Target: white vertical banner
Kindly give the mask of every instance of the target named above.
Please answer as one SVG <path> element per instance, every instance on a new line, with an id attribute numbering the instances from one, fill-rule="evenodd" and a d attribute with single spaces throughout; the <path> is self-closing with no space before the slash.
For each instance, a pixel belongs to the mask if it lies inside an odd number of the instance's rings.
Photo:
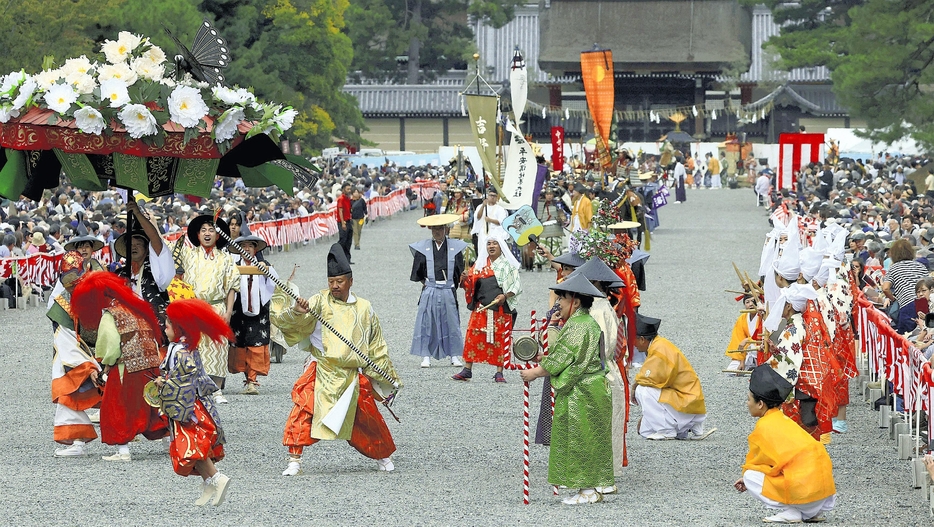
<path id="1" fill-rule="evenodd" d="M 528 81 L 526 64 L 518 48 L 516 48 L 510 69 L 509 80 L 510 78 L 510 86 L 511 100 L 513 111 L 517 124 L 523 124 L 522 116 L 526 108 L 528 91 Z"/>
<path id="2" fill-rule="evenodd" d="M 780 153 L 782 161 L 779 176 L 778 189 L 789 189 L 792 187 L 793 177 L 793 164 L 794 150 L 795 146 L 792 144 L 781 144 L 780 146 L 781 152 Z"/>
<path id="3" fill-rule="evenodd" d="M 511 140 L 507 153 L 506 164 L 502 186 L 503 194 L 509 202 L 502 205 L 509 210 L 515 210 L 524 205 L 535 206 L 532 202 L 536 173 L 536 164 L 535 157 L 530 146 L 523 136 L 510 121 L 506 121 L 506 129 L 511 135 Z"/>

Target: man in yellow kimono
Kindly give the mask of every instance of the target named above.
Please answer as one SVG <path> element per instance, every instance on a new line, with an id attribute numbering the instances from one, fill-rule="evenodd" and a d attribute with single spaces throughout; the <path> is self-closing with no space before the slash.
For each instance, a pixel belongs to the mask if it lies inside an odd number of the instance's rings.
<path id="1" fill-rule="evenodd" d="M 734 485 L 739 492 L 748 491 L 769 508 L 779 510 L 777 514 L 763 519 L 768 523 L 823 522 L 823 513 L 830 511 L 835 503 L 835 489 L 830 458 L 824 446 L 812 437 L 792 420 L 783 414 L 780 407 L 792 390 L 792 385 L 766 363 L 754 369 L 750 379 L 747 406 L 751 416 L 759 418 L 753 431 L 748 437 L 749 449 L 743 466 L 743 475 Z"/>
<path id="2" fill-rule="evenodd" d="M 637 404 L 642 407 L 642 417 L 638 426 L 639 434 L 647 439 L 654 440 L 684 439 L 703 440 L 717 429 L 704 430 L 704 421 L 706 417 L 706 409 L 700 381 L 688 360 L 678 348 L 668 340 L 657 335 L 661 320 L 636 314 L 636 349 L 648 355 L 636 377 L 633 385 Z"/>
<path id="3" fill-rule="evenodd" d="M 395 450 L 393 439 L 377 407 L 371 380 L 381 383 L 388 383 L 334 333 L 322 327 L 310 312 L 316 312 L 350 340 L 382 370 L 398 381 L 378 319 L 369 302 L 350 293 L 353 280 L 350 264 L 342 247 L 335 243 L 330 250 L 327 263 L 328 288 L 307 299 L 300 299 L 290 306 L 290 298 L 279 288 L 273 296 L 270 310 L 272 322 L 279 327 L 289 346 L 298 344 L 311 354 L 310 363 L 294 385 L 292 392 L 293 407 L 285 425 L 283 444 L 289 449 L 290 459 L 283 476 L 294 476 L 300 474 L 303 448 L 322 440 L 346 440 L 364 456 L 377 460 L 379 471 L 392 471 L 394 466 L 390 456 Z"/>
<path id="4" fill-rule="evenodd" d="M 579 229 L 585 230 L 589 230 L 593 214 L 593 210 L 592 201 L 584 194 L 587 190 L 583 184 L 577 183 L 572 190 L 571 196 L 573 205 L 570 229 L 572 233 Z"/>
<path id="5" fill-rule="evenodd" d="M 229 235 L 230 228 L 224 220 L 207 215 L 201 215 L 189 222 L 187 229 L 187 237 L 192 246 L 184 245 L 184 238 L 180 238 L 177 243 L 181 245 L 179 254 L 185 282 L 192 285 L 195 297 L 207 302 L 229 323 L 234 310 L 234 303 L 241 285 L 240 273 L 230 254 L 222 250 L 228 243 L 218 235 L 218 229 Z M 215 402 L 220 404 L 228 402 L 222 392 L 228 370 L 228 346 L 226 342 L 217 343 L 209 339 L 201 339 L 198 348 L 205 371 L 220 389 L 214 394 Z"/>

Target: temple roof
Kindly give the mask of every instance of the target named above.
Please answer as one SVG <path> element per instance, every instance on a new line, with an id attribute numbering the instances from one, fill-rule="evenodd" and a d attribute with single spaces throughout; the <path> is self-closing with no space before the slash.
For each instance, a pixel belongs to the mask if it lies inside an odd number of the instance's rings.
<path id="1" fill-rule="evenodd" d="M 343 91 L 357 98 L 361 112 L 367 117 L 412 116 L 460 116 L 462 111 L 461 98 L 462 85 L 453 85 L 445 86 L 429 84 L 427 85 L 344 85 Z"/>
<path id="2" fill-rule="evenodd" d="M 841 116 L 849 113 L 839 105 L 830 85 L 822 84 L 804 84 L 798 85 L 784 84 L 767 95 L 749 105 L 753 107 L 759 107 L 771 103 L 777 106 L 796 106 L 805 112 L 822 116 Z"/>
<path id="3" fill-rule="evenodd" d="M 591 49 L 595 46 L 613 51 L 614 71 L 639 73 L 658 72 L 677 72 L 692 73 L 721 71 L 749 60 L 751 47 L 751 11 L 739 5 L 736 0 L 707 0 L 703 1 L 677 0 L 605 0 L 601 1 L 551 0 L 550 5 L 540 11 L 541 48 L 538 61 L 541 68 L 557 76 L 580 72 L 580 52 Z"/>

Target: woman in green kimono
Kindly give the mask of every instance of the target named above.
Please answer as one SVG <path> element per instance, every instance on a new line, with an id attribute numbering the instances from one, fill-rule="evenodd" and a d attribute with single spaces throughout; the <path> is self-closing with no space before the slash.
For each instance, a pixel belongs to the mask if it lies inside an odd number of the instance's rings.
<path id="1" fill-rule="evenodd" d="M 549 376 L 555 391 L 555 403 L 552 429 L 548 479 L 551 484 L 580 489 L 578 493 L 562 501 L 569 505 L 600 502 L 603 497 L 597 488 L 614 486 L 612 439 L 612 398 L 606 379 L 606 362 L 600 326 L 587 312 L 595 297 L 604 297 L 583 275 L 577 273 L 551 288 L 558 294 L 559 314 L 565 324 L 547 355 L 539 358 L 540 366 L 520 372 L 522 379 L 529 382 L 539 377 Z"/>

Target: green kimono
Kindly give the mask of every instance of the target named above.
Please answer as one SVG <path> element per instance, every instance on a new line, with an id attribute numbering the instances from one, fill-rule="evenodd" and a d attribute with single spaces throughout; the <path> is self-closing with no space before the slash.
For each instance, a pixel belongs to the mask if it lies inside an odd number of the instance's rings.
<path id="1" fill-rule="evenodd" d="M 562 485 L 572 488 L 589 488 L 614 485 L 612 438 L 612 400 L 600 354 L 601 328 L 585 309 L 579 309 L 569 319 L 541 365 L 548 373 L 555 391 L 555 403 L 551 439 L 548 481 L 554 485 Z"/>

